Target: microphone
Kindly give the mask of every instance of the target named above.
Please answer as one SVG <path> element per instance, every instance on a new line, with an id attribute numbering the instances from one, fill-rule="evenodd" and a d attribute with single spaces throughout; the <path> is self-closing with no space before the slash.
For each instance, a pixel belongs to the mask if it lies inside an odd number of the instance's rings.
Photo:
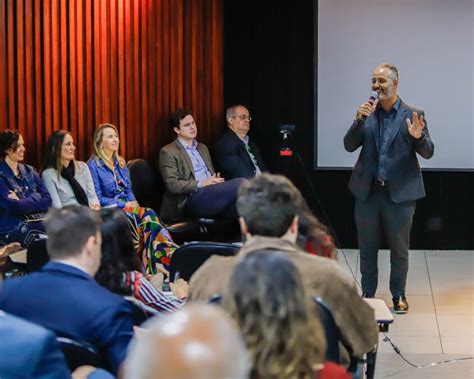
<path id="1" fill-rule="evenodd" d="M 372 107 L 378 99 L 379 97 L 379 93 L 376 91 L 372 91 L 368 100 L 368 102 Z M 360 117 L 361 122 L 362 121 L 365 121 L 367 117 L 367 116 L 364 115 Z"/>

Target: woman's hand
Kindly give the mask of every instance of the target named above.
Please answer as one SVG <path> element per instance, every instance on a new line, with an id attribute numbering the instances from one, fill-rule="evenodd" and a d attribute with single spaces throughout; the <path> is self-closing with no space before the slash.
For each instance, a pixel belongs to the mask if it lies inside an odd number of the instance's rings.
<path id="1" fill-rule="evenodd" d="M 139 203 L 135 200 L 136 201 L 130 201 L 125 204 L 126 209 L 128 207 L 134 208 L 137 207 L 139 207 Z"/>
<path id="2" fill-rule="evenodd" d="M 15 192 L 11 190 L 10 190 L 8 194 L 8 198 L 12 200 L 20 200 L 16 193 L 17 192 Z"/>
<path id="3" fill-rule="evenodd" d="M 94 210 L 100 210 L 101 208 L 102 207 L 98 204 L 94 204 L 90 205 L 90 208 Z"/>

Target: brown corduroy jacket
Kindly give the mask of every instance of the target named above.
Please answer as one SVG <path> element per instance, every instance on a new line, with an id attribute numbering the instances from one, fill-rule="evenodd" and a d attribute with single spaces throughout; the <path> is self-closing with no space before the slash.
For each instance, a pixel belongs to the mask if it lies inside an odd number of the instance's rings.
<path id="1" fill-rule="evenodd" d="M 295 265 L 300 273 L 307 295 L 312 296 L 320 296 L 330 308 L 334 319 L 340 330 L 345 348 L 341 349 L 342 364 L 348 364 L 348 356 L 360 357 L 365 353 L 373 349 L 378 339 L 378 332 L 373 310 L 361 297 L 357 292 L 354 280 L 344 271 L 337 261 L 305 253 L 295 243 L 279 238 L 258 236 L 254 236 L 249 238 L 236 256 L 232 257 L 213 256 L 206 261 L 191 278 L 188 301 L 201 301 L 208 302 L 211 297 L 215 295 L 226 296 L 226 291 L 231 276 L 237 263 L 247 254 L 253 251 L 265 249 L 273 249 L 283 252 Z"/>

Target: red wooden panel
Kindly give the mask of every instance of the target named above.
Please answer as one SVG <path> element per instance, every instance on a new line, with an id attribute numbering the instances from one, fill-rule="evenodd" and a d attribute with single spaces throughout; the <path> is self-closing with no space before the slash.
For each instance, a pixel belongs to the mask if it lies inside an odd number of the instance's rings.
<path id="1" fill-rule="evenodd" d="M 18 129 L 17 115 L 17 111 L 18 96 L 16 82 L 16 71 L 17 67 L 16 56 L 16 41 L 14 38 L 14 27 L 16 19 L 16 14 L 14 11 L 14 0 L 8 0 L 7 7 L 7 33 L 9 39 L 7 43 L 8 59 L 8 78 L 7 76 L 8 84 L 8 115 L 9 115 L 7 128 L 12 129 Z"/>
<path id="2" fill-rule="evenodd" d="M 42 30 L 43 28 L 41 15 L 42 13 L 42 0 L 35 0 L 34 5 L 34 53 L 35 59 L 34 63 L 35 75 L 34 79 L 35 107 L 35 133 L 36 139 L 27 142 L 37 143 L 45 140 L 44 113 L 44 107 L 43 103 L 44 93 L 43 81 L 44 75 L 44 67 L 42 59 L 43 55 L 43 51 L 41 50 L 42 36 Z M 37 163 L 42 163 L 42 157 L 38 157 Z M 29 163 L 34 164 L 34 161 Z"/>
<path id="3" fill-rule="evenodd" d="M 68 84 L 69 76 L 67 40 L 68 30 L 68 2 L 60 2 L 59 27 L 59 34 L 58 38 L 60 39 L 59 47 L 59 56 L 60 62 L 58 70 L 56 74 L 60 79 L 60 89 L 59 96 L 60 94 L 61 123 L 60 128 L 66 130 L 70 130 L 68 99 L 69 96 L 68 91 Z M 72 136 L 76 139 L 75 135 Z"/>
<path id="4" fill-rule="evenodd" d="M 7 40 L 6 27 L 7 23 L 6 10 L 7 2 L 0 2 L 0 130 L 5 129 L 8 124 L 8 114 L 7 91 L 2 90 L 7 87 L 7 48 L 6 50 Z"/>
<path id="5" fill-rule="evenodd" d="M 175 138 L 168 126 L 169 113 L 181 105 L 192 109 L 199 123 L 200 139 L 207 143 L 214 137 L 215 124 L 222 121 L 222 0 L 15 0 L 4 0 L 0 6 L 0 128 L 19 128 L 24 134 L 30 154 L 27 158 L 37 164 L 41 161 L 46 137 L 56 128 L 70 129 L 75 138 L 78 158 L 84 160 L 89 158 L 93 129 L 101 122 L 112 122 L 119 127 L 122 144 L 121 153 L 129 157 L 155 158 L 162 145 Z"/>
<path id="6" fill-rule="evenodd" d="M 52 131 L 53 118 L 52 115 L 52 77 L 53 75 L 52 70 L 51 47 L 51 25 L 52 21 L 51 4 L 51 0 L 44 0 L 43 3 L 43 43 L 44 51 L 43 49 L 44 73 L 44 88 L 43 97 L 45 106 L 44 111 L 44 134 L 46 137 L 50 135 Z"/>
<path id="7" fill-rule="evenodd" d="M 86 91 L 86 105 L 85 110 L 86 114 L 84 130 L 84 137 L 86 145 L 84 148 L 82 159 L 87 161 L 92 151 L 92 143 L 86 143 L 92 141 L 93 131 L 95 127 L 96 121 L 94 110 L 95 106 L 94 87 L 95 80 L 94 75 L 94 68 L 93 53 L 94 55 L 93 34 L 94 30 L 93 25 L 93 0 L 85 0 L 84 28 L 85 30 L 85 69 Z"/>
<path id="8" fill-rule="evenodd" d="M 18 94 L 18 128 L 21 134 L 26 138 L 26 110 L 25 99 L 26 93 L 25 89 L 26 85 L 25 74 L 25 56 L 24 33 L 24 0 L 19 0 L 16 2 L 17 20 L 16 24 L 17 42 L 17 83 L 16 83 Z M 32 159 L 34 154 L 33 150 L 34 146 L 27 146 L 27 159 Z"/>
<path id="9" fill-rule="evenodd" d="M 55 130 L 63 128 L 60 123 L 61 118 L 60 111 L 61 104 L 60 99 L 61 92 L 60 81 L 60 42 L 59 23 L 60 21 L 59 4 L 58 0 L 51 0 L 51 52 L 52 74 L 52 129 Z"/>
<path id="10" fill-rule="evenodd" d="M 29 6 L 24 7 L 25 29 L 25 88 L 26 128 L 26 137 L 27 141 L 35 141 L 36 137 L 35 128 L 35 107 L 34 80 L 35 76 L 34 63 L 33 53 L 34 55 L 33 13 L 33 8 Z M 43 151 L 42 141 L 38 141 L 39 143 L 35 144 L 31 144 L 31 147 L 36 146 L 34 157 L 35 161 L 41 160 Z"/>

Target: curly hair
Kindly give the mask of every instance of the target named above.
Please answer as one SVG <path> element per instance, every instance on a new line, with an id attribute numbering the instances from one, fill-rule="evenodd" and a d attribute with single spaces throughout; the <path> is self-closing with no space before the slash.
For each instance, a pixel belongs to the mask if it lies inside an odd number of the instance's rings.
<path id="1" fill-rule="evenodd" d="M 242 333 L 253 364 L 253 374 L 260 378 L 313 378 L 318 365 L 324 362 L 326 343 L 322 327 L 315 315 L 317 310 L 312 311 L 306 298 L 304 288 L 298 272 L 293 263 L 283 253 L 273 250 L 262 250 L 250 253 L 238 264 L 231 278 L 228 290 L 223 300 L 223 306 L 234 318 Z"/>
<path id="2" fill-rule="evenodd" d="M 7 155 L 7 151 L 11 148 L 15 152 L 18 147 L 18 143 L 20 136 L 19 130 L 15 130 L 7 129 L 2 132 L 0 132 L 0 158 L 3 159 Z"/>

